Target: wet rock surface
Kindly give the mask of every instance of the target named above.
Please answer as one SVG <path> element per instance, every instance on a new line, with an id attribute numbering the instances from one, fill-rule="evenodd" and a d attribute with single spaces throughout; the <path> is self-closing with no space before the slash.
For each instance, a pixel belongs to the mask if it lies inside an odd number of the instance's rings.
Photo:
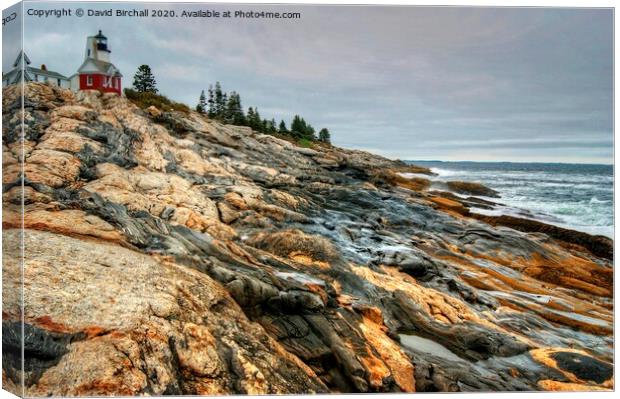
<path id="1" fill-rule="evenodd" d="M 499 198 L 499 194 L 498 192 L 483 185 L 479 183 L 471 182 L 449 181 L 446 184 L 447 188 L 459 194 L 472 195 L 484 196 L 489 197 Z"/>
<path id="2" fill-rule="evenodd" d="M 468 188 L 469 199 L 431 190 L 424 178 L 406 179 L 401 174 L 430 171 L 359 151 L 320 146 L 309 149 L 244 128 L 220 124 L 198 115 L 139 109 L 123 98 L 91 92 L 73 93 L 38 84 L 26 85 L 23 144 L 20 140 L 19 91 L 12 86 L 4 90 L 3 143 L 4 258 L 3 325 L 5 336 L 4 386 L 20 386 L 14 337 L 19 337 L 20 301 L 17 288 L 24 277 L 26 335 L 26 395 L 94 395 L 357 392 L 613 389 L 613 272 L 609 242 L 590 246 L 597 238 L 566 234 L 525 221 L 519 224 L 487 221 L 468 212 L 472 204 L 494 207 Z M 23 276 L 18 265 L 21 200 L 24 204 L 25 254 Z"/>
<path id="3" fill-rule="evenodd" d="M 557 367 L 573 374 L 578 378 L 582 380 L 593 381 L 600 384 L 612 378 L 613 374 L 613 367 L 608 363 L 602 362 L 594 358 L 580 354 L 571 352 L 555 352 L 550 357 L 557 362 Z"/>

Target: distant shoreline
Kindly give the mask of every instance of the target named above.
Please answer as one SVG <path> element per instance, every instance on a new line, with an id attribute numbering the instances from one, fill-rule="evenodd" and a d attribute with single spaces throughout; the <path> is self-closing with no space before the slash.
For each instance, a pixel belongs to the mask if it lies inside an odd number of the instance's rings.
<path id="1" fill-rule="evenodd" d="M 568 165 L 591 166 L 599 166 L 612 167 L 615 165 L 613 163 L 609 164 L 601 163 L 588 163 L 566 162 L 526 162 L 504 161 L 474 161 L 470 160 L 460 161 L 429 160 L 404 160 L 402 161 L 409 164 L 424 163 L 433 163 L 456 164 L 460 163 L 479 164 L 505 164 L 522 165 L 526 164 L 535 165 Z"/>

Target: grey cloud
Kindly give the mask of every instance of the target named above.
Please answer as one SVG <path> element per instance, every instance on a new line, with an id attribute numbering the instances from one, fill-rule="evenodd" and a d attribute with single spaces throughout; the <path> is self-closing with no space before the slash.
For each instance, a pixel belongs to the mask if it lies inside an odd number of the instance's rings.
<path id="1" fill-rule="evenodd" d="M 72 74 L 80 63 L 85 37 L 100 28 L 109 35 L 113 60 L 123 72 L 128 86 L 138 64 L 151 64 L 162 92 L 173 98 L 194 105 L 201 89 L 218 79 L 226 89 L 241 92 L 244 106 L 258 105 L 263 117 L 290 120 L 294 113 L 300 113 L 316 127 L 329 127 L 335 144 L 372 150 L 387 156 L 414 159 L 450 159 L 469 160 L 593 162 L 612 163 L 613 146 L 613 11 L 609 9 L 301 6 L 212 5 L 208 8 L 301 11 L 302 20 L 221 20 L 183 19 L 172 20 L 116 18 L 26 19 L 26 49 L 34 63 L 44 63 L 62 73 Z M 85 8 L 110 8 L 112 4 L 83 3 Z M 200 8 L 196 4 L 173 5 L 176 10 Z M 53 8 L 55 3 L 44 3 L 36 7 Z M 6 51 L 2 67 L 7 68 Z"/>

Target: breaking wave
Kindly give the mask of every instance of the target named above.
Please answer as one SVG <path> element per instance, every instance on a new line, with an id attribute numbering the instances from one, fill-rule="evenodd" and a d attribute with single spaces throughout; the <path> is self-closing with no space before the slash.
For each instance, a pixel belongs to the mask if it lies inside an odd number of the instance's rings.
<path id="1" fill-rule="evenodd" d="M 596 235 L 603 235 L 613 238 L 614 231 L 613 204 L 613 165 L 603 165 L 519 163 L 453 162 L 422 161 L 411 161 L 417 165 L 429 167 L 436 175 L 431 179 L 441 181 L 455 180 L 479 182 L 501 193 L 501 201 L 505 206 L 490 212 L 494 214 L 504 214 L 522 217 L 526 215 L 544 222 Z M 489 214 L 489 211 L 475 209 L 476 212 Z"/>

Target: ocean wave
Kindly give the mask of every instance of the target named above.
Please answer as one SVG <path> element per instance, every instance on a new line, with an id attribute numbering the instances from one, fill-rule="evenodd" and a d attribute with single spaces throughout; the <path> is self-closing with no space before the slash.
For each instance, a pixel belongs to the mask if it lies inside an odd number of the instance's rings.
<path id="1" fill-rule="evenodd" d="M 600 200 L 595 196 L 591 198 L 589 202 L 592 204 L 606 204 L 613 203 L 613 200 Z"/>
<path id="2" fill-rule="evenodd" d="M 506 205 L 493 210 L 474 209 L 475 212 L 494 216 L 503 215 L 534 218 L 543 222 L 588 233 L 613 237 L 613 174 L 606 173 L 598 174 L 581 171 L 579 167 L 573 167 L 570 174 L 565 170 L 528 170 L 517 165 L 515 170 L 496 168 L 485 169 L 480 165 L 471 166 L 467 165 L 457 165 L 463 169 L 451 169 L 444 166 L 438 167 L 433 165 L 431 169 L 436 175 L 430 180 L 441 181 L 457 180 L 480 183 L 499 192 L 501 196 L 501 202 Z"/>
<path id="3" fill-rule="evenodd" d="M 461 171 L 445 169 L 437 168 L 431 168 L 431 172 L 432 172 L 438 175 L 437 177 L 446 177 L 461 176 L 469 174 L 465 171 Z"/>

